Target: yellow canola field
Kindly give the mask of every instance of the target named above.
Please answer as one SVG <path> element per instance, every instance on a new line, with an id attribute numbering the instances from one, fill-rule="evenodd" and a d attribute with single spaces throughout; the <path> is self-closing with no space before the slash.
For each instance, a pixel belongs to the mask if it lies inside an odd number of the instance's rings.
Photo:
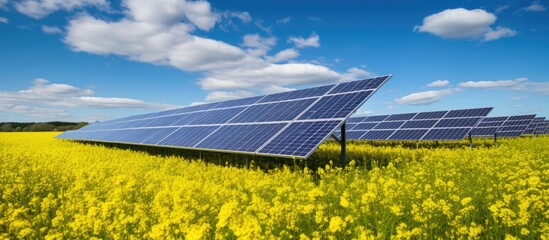
<path id="1" fill-rule="evenodd" d="M 355 143 L 348 146 L 350 157 L 357 159 L 356 165 L 343 170 L 328 165 L 316 172 L 305 169 L 298 170 L 287 168 L 267 172 L 224 166 L 176 157 L 153 156 L 146 153 L 53 139 L 57 133 L 0 133 L 0 239 L 26 238 L 65 239 L 93 238 L 108 239 L 332 239 L 419 239 L 427 238 L 504 239 L 549 239 L 548 179 L 549 175 L 549 137 L 500 140 L 498 149 L 481 147 L 472 151 L 466 147 L 450 148 L 440 147 L 435 149 L 373 146 Z M 339 149 L 337 144 L 324 144 L 314 157 L 337 156 Z M 384 164 L 359 164 L 365 161 L 378 162 L 375 157 L 383 158 Z"/>

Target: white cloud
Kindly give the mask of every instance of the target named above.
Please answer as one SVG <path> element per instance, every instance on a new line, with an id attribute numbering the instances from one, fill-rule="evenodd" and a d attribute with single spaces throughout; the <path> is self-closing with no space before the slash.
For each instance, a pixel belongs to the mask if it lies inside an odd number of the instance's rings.
<path id="1" fill-rule="evenodd" d="M 49 34 L 58 34 L 62 33 L 62 30 L 59 28 L 54 26 L 50 26 L 42 25 L 42 27 L 41 28 L 44 33 Z"/>
<path id="2" fill-rule="evenodd" d="M 290 22 L 292 18 L 290 16 L 280 19 L 279 19 L 275 22 L 278 24 L 285 24 Z"/>
<path id="3" fill-rule="evenodd" d="M 549 82 L 528 82 L 528 84 L 526 84 L 530 87 L 530 91 L 536 93 L 546 96 L 548 96 L 549 94 Z"/>
<path id="4" fill-rule="evenodd" d="M 34 79 L 32 86 L 27 89 L 16 91 L 0 91 L 0 112 L 22 113 L 28 116 L 40 118 L 68 118 L 66 108 L 84 108 L 107 109 L 165 109 L 177 107 L 173 105 L 146 102 L 141 100 L 125 98 L 94 97 L 94 90 L 88 89 L 82 89 L 71 85 L 51 83 L 47 80 L 42 78 Z"/>
<path id="5" fill-rule="evenodd" d="M 209 30 L 214 27 L 215 24 L 219 17 L 219 14 L 213 13 L 210 4 L 205 1 L 196 1 L 172 0 L 125 0 L 123 4 L 127 7 L 126 14 L 131 17 L 134 21 L 152 24 L 165 25 L 172 25 L 182 21 L 184 19 L 186 19 L 195 26 L 203 30 Z"/>
<path id="6" fill-rule="evenodd" d="M 437 102 L 441 100 L 443 96 L 448 95 L 455 93 L 451 90 L 447 89 L 443 90 L 435 91 L 429 91 L 414 93 L 408 95 L 401 98 L 394 99 L 396 100 L 395 101 L 401 104 L 410 105 L 428 105 Z"/>
<path id="7" fill-rule="evenodd" d="M 9 19 L 8 19 L 4 17 L 0 17 L 0 23 L 9 23 Z"/>
<path id="8" fill-rule="evenodd" d="M 214 91 L 207 95 L 206 100 L 209 101 L 219 101 L 235 99 L 249 97 L 254 96 L 254 94 L 249 91 L 239 90 L 237 91 Z"/>
<path id="9" fill-rule="evenodd" d="M 7 4 L 9 0 L 0 0 L 0 8 L 2 8 Z"/>
<path id="10" fill-rule="evenodd" d="M 518 86 L 527 81 L 529 79 L 522 77 L 524 78 L 518 78 L 513 80 L 509 80 L 487 81 L 469 81 L 461 83 L 457 86 L 464 88 L 471 88 L 486 89 L 505 88 Z"/>
<path id="11" fill-rule="evenodd" d="M 349 69 L 348 69 L 346 73 L 342 74 L 341 81 L 347 81 L 356 80 L 369 77 L 373 77 L 375 75 L 374 74 L 370 72 L 359 68 L 354 67 Z"/>
<path id="12" fill-rule="evenodd" d="M 299 52 L 297 52 L 294 48 L 291 48 L 280 51 L 273 56 L 269 56 L 265 59 L 270 62 L 280 62 L 287 61 L 291 59 L 293 59 L 299 56 Z"/>
<path id="13" fill-rule="evenodd" d="M 546 9 L 543 5 L 542 6 L 540 1 L 533 1 L 532 4 L 527 7 L 523 8 L 522 10 L 526 11 L 535 12 L 541 12 L 546 10 Z"/>
<path id="14" fill-rule="evenodd" d="M 109 9 L 109 3 L 105 0 L 24 0 L 19 2 L 15 3 L 15 9 L 21 13 L 36 19 L 40 19 L 55 11 L 62 10 L 70 11 L 74 9 L 84 8 L 90 6 L 96 7 L 100 9 Z"/>
<path id="15" fill-rule="evenodd" d="M 346 72 L 340 73 L 320 64 L 297 62 L 284 63 L 299 56 L 298 48 L 311 47 L 320 47 L 320 37 L 314 32 L 308 38 L 292 37 L 287 41 L 295 44 L 297 48 L 289 48 L 272 55 L 268 54 L 277 43 L 276 37 L 269 35 L 265 37 L 255 34 L 246 34 L 240 47 L 213 39 L 198 36 L 197 29 L 208 30 L 214 27 L 220 16 L 224 19 L 236 17 L 248 22 L 249 13 L 225 12 L 221 14 L 212 13 L 211 5 L 201 2 L 191 2 L 168 0 L 163 0 L 161 4 L 153 0 L 143 0 L 138 4 L 137 0 L 126 0 L 122 6 L 126 8 L 123 17 L 117 20 L 106 20 L 88 15 L 80 15 L 69 21 L 63 41 L 74 51 L 103 55 L 113 54 L 125 57 L 131 60 L 159 65 L 168 65 L 187 72 L 197 72 L 204 75 L 198 82 L 206 91 L 231 92 L 241 90 L 259 93 L 272 86 L 285 87 L 294 85 L 326 83 L 341 80 L 349 80 L 372 74 L 357 68 L 351 68 Z M 261 19 L 254 22 L 262 26 Z M 215 93 L 214 98 L 219 99 L 219 93 Z"/>
<path id="16" fill-rule="evenodd" d="M 495 11 L 496 13 L 500 13 L 508 9 L 510 6 L 509 4 L 505 5 L 502 5 L 496 8 Z"/>
<path id="17" fill-rule="evenodd" d="M 428 84 L 427 87 L 445 87 L 450 85 L 450 82 L 447 80 L 438 80 L 434 81 Z"/>
<path id="18" fill-rule="evenodd" d="M 263 93 L 261 94 L 271 94 L 283 92 L 292 91 L 297 89 L 292 88 L 288 88 L 275 85 L 271 85 L 271 86 L 264 87 L 261 92 Z"/>
<path id="19" fill-rule="evenodd" d="M 272 46 L 276 45 L 276 38 L 271 36 L 271 37 L 264 38 L 260 36 L 257 34 L 249 34 L 244 36 L 243 41 L 244 39 L 243 46 L 248 48 L 247 52 L 252 56 L 261 57 L 259 56 L 264 56 L 272 47 Z"/>
<path id="20" fill-rule="evenodd" d="M 490 26 L 495 23 L 498 18 L 493 14 L 481 9 L 468 10 L 463 8 L 458 8 L 456 9 L 448 9 L 438 13 L 425 17 L 421 26 L 415 26 L 414 31 L 427 32 L 443 38 L 458 39 L 477 39 L 482 37 L 486 41 L 495 40 L 503 37 L 507 37 L 516 35 L 516 32 L 508 28 L 498 27 L 494 30 Z"/>
<path id="21" fill-rule="evenodd" d="M 527 96 L 514 96 L 510 99 L 515 100 L 522 100 L 527 99 Z"/>
<path id="22" fill-rule="evenodd" d="M 483 35 L 483 41 L 490 41 L 499 39 L 505 37 L 509 37 L 514 36 L 518 33 L 517 32 L 511 29 L 499 26 L 494 30 L 495 29 L 491 29 Z"/>
<path id="23" fill-rule="evenodd" d="M 248 23 L 248 22 L 252 21 L 252 19 L 251 15 L 247 12 L 229 12 L 229 16 L 232 17 L 239 19 L 244 23 Z"/>
<path id="24" fill-rule="evenodd" d="M 320 47 L 320 43 L 319 42 L 320 40 L 319 35 L 313 32 L 310 36 L 309 38 L 297 37 L 290 37 L 288 41 L 294 43 L 297 48 L 314 47 Z"/>

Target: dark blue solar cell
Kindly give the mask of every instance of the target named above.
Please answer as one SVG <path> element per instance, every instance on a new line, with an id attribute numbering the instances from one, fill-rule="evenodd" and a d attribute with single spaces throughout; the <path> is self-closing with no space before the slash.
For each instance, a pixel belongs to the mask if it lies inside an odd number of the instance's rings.
<path id="1" fill-rule="evenodd" d="M 473 128 L 471 134 L 474 136 L 493 136 L 496 131 L 497 131 L 498 127 L 485 127 L 481 128 Z"/>
<path id="2" fill-rule="evenodd" d="M 279 101 L 295 99 L 313 97 L 325 95 L 334 85 L 327 85 L 329 86 L 325 86 L 310 88 L 308 89 L 298 90 L 267 95 L 262 99 L 258 102 L 262 103 Z"/>
<path id="3" fill-rule="evenodd" d="M 517 120 L 511 121 L 510 120 L 506 121 L 503 125 L 504 126 L 513 126 L 524 125 L 528 126 L 532 121 L 533 120 Z"/>
<path id="4" fill-rule="evenodd" d="M 472 127 L 476 125 L 480 119 L 479 117 L 475 117 L 473 118 L 456 118 L 450 119 L 444 118 L 446 119 L 442 119 L 434 126 L 437 128 L 456 127 Z"/>
<path id="5" fill-rule="evenodd" d="M 404 114 L 396 114 L 392 115 L 385 119 L 385 121 L 402 120 L 409 120 L 413 118 L 418 113 L 406 113 Z"/>
<path id="6" fill-rule="evenodd" d="M 508 119 L 508 121 L 521 120 L 526 120 L 535 119 L 533 118 L 537 115 L 533 114 L 535 115 L 524 115 L 510 116 Z"/>
<path id="7" fill-rule="evenodd" d="M 394 130 L 371 130 L 367 132 L 361 137 L 361 139 L 368 140 L 386 140 L 396 131 Z"/>
<path id="8" fill-rule="evenodd" d="M 158 145 L 173 146 L 192 148 L 197 144 L 204 139 L 210 134 L 220 127 L 216 126 L 206 126 L 204 127 L 182 127 L 177 130 L 159 142 L 158 141 Z"/>
<path id="9" fill-rule="evenodd" d="M 346 139 L 349 140 L 358 140 L 362 138 L 360 137 L 366 133 L 366 131 L 348 131 L 346 134 Z"/>
<path id="10" fill-rule="evenodd" d="M 133 130 L 127 134 L 117 140 L 120 142 L 135 143 L 140 143 L 150 137 L 159 130 L 155 129 L 145 128 L 143 129 L 137 129 Z"/>
<path id="11" fill-rule="evenodd" d="M 129 129 L 124 129 L 126 130 L 114 130 L 110 131 L 105 135 L 102 136 L 98 138 L 96 138 L 97 140 L 111 142 L 118 142 L 118 138 L 119 139 L 123 137 L 127 134 L 128 134 L 133 130 Z"/>
<path id="12" fill-rule="evenodd" d="M 401 129 L 396 131 L 395 132 L 395 133 L 389 137 L 389 140 L 421 140 L 423 136 L 429 130 L 425 129 L 415 129 L 405 130 Z"/>
<path id="13" fill-rule="evenodd" d="M 487 115 L 492 110 L 491 106 L 490 108 L 482 108 L 472 109 L 456 110 L 452 110 L 445 116 L 446 118 L 459 117 L 483 117 Z"/>
<path id="14" fill-rule="evenodd" d="M 359 124 L 349 123 L 347 121 L 346 125 L 346 129 L 349 130 L 353 129 L 354 127 L 358 125 Z"/>
<path id="15" fill-rule="evenodd" d="M 360 81 L 356 81 L 341 83 L 338 85 L 332 90 L 331 90 L 329 94 L 358 91 L 378 88 L 381 85 L 391 76 L 382 76 L 384 77 L 380 77 L 367 79 Z"/>
<path id="16" fill-rule="evenodd" d="M 525 128 L 528 126 L 520 125 L 518 126 L 504 126 L 499 128 L 498 131 L 498 132 L 503 131 L 520 131 L 522 132 L 527 129 Z"/>
<path id="17" fill-rule="evenodd" d="M 390 116 L 391 115 L 379 115 L 375 116 L 372 116 L 368 117 L 364 120 L 362 121 L 365 122 L 379 122 L 384 120 Z"/>
<path id="18" fill-rule="evenodd" d="M 404 124 L 404 121 L 392 121 L 388 122 L 382 122 L 378 124 L 373 128 L 375 129 L 397 129 Z"/>
<path id="19" fill-rule="evenodd" d="M 502 121 L 493 121 L 491 122 L 482 122 L 478 123 L 477 127 L 498 127 L 502 125 L 503 125 L 504 122 Z"/>
<path id="20" fill-rule="evenodd" d="M 191 125 L 214 124 L 220 124 L 227 123 L 231 119 L 235 117 L 247 107 L 234 107 L 236 108 L 221 109 L 217 110 L 213 110 L 188 114 L 196 116 L 192 120 L 187 122 L 186 124 Z M 173 125 L 180 124 L 179 123 Z"/>
<path id="21" fill-rule="evenodd" d="M 307 157 L 322 141 L 331 132 L 336 128 L 340 121 L 319 121 L 315 122 L 297 122 L 293 123 L 285 129 L 276 137 L 264 147 L 258 151 L 259 153 L 268 154 L 272 154 L 301 157 Z"/>
<path id="22" fill-rule="evenodd" d="M 141 143 L 144 144 L 155 145 L 159 142 L 167 137 L 180 128 L 177 127 L 169 127 L 165 128 L 155 128 L 153 133 L 147 138 L 142 141 Z"/>
<path id="23" fill-rule="evenodd" d="M 432 112 L 423 112 L 419 113 L 413 118 L 414 120 L 423 119 L 437 119 L 441 118 L 447 114 L 449 112 L 447 111 L 434 111 Z"/>
<path id="24" fill-rule="evenodd" d="M 347 94 L 343 94 L 323 97 L 301 116 L 299 119 L 323 119 L 342 118 L 346 117 L 369 97 L 372 91 L 366 92 L 360 92 Z"/>
<path id="25" fill-rule="evenodd" d="M 499 122 L 507 120 L 509 118 L 506 116 L 502 117 L 486 117 L 482 119 L 482 122 Z"/>
<path id="26" fill-rule="evenodd" d="M 142 121 L 136 122 L 132 125 L 126 126 L 129 127 L 152 127 L 165 126 L 169 126 L 180 120 L 185 116 L 182 115 L 174 115 L 170 116 L 161 117 L 150 119 L 146 121 Z M 145 125 L 141 123 L 146 122 Z"/>
<path id="27" fill-rule="evenodd" d="M 274 124 L 266 124 L 244 125 L 233 125 L 223 126 L 214 133 L 207 137 L 207 138 L 195 147 L 202 148 L 232 151 L 253 152 L 257 151 L 259 147 L 266 143 L 271 137 L 285 126 L 288 125 L 285 123 L 278 123 Z"/>
<path id="28" fill-rule="evenodd" d="M 257 97 L 252 97 L 240 99 L 230 100 L 222 102 L 220 102 L 215 106 L 216 110 L 218 108 L 224 108 L 237 106 L 241 106 L 253 104 L 259 101 L 264 96 L 255 96 Z"/>
<path id="29" fill-rule="evenodd" d="M 376 122 L 371 122 L 369 123 L 361 123 L 356 125 L 353 129 L 354 130 L 369 130 L 374 128 L 378 123 Z"/>
<path id="30" fill-rule="evenodd" d="M 251 106 L 244 111 L 238 116 L 231 120 L 232 123 L 262 122 L 277 121 L 292 120 L 294 119 L 313 103 L 317 99 L 302 99 L 304 100 L 299 100 L 284 102 L 278 102 L 272 103 L 262 104 Z"/>
<path id="31" fill-rule="evenodd" d="M 464 138 L 467 135 L 471 128 L 452 128 L 448 129 L 432 129 L 424 136 L 422 140 L 460 140 Z"/>
<path id="32" fill-rule="evenodd" d="M 356 123 L 360 122 L 366 119 L 368 117 L 355 117 L 347 119 L 347 123 L 352 123 L 350 122 Z"/>
<path id="33" fill-rule="evenodd" d="M 437 122 L 439 120 L 410 120 L 412 121 L 408 121 L 400 128 L 405 129 L 409 129 L 426 128 L 430 128 L 434 126 Z"/>
<path id="34" fill-rule="evenodd" d="M 178 109 L 173 109 L 159 112 L 153 115 L 153 117 L 155 117 L 171 115 L 176 114 L 179 110 L 180 112 L 180 108 L 176 108 Z"/>

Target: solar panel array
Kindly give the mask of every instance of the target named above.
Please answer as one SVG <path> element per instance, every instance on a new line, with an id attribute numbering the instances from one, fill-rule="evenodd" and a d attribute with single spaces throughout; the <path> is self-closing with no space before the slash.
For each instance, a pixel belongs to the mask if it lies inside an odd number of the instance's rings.
<path id="1" fill-rule="evenodd" d="M 460 110 L 441 111 L 384 115 L 350 118 L 347 124 L 346 139 L 363 140 L 458 140 L 463 139 L 476 124 L 492 110 L 490 106 L 489 108 L 464 109 Z"/>
<path id="2" fill-rule="evenodd" d="M 548 126 L 549 128 L 549 121 L 547 120 L 542 121 L 544 122 L 540 122 L 536 128 L 535 133 L 538 134 L 546 134 L 547 132 L 546 133 Z"/>
<path id="3" fill-rule="evenodd" d="M 492 137 L 496 132 L 498 137 L 516 137 L 520 136 L 525 133 L 526 129 L 532 122 L 534 120 L 535 114 L 533 115 L 521 115 L 513 116 L 491 117 L 487 117 L 481 120 L 477 126 L 472 130 L 472 135 L 478 137 Z"/>
<path id="4" fill-rule="evenodd" d="M 306 158 L 338 127 L 368 99 L 371 95 L 392 76 L 386 76 L 329 85 L 287 92 L 193 106 L 153 113 L 133 116 L 92 124 L 75 131 L 67 131 L 57 137 L 63 139 L 82 140 L 173 147 L 202 150 L 244 153 L 271 156 Z"/>
<path id="5" fill-rule="evenodd" d="M 546 126 L 542 134 L 549 134 L 549 120 L 545 120 L 544 122 L 544 126 L 545 124 Z"/>
<path id="6" fill-rule="evenodd" d="M 523 134 L 535 134 L 539 124 L 540 124 L 545 121 L 545 117 L 535 117 L 527 127 Z"/>

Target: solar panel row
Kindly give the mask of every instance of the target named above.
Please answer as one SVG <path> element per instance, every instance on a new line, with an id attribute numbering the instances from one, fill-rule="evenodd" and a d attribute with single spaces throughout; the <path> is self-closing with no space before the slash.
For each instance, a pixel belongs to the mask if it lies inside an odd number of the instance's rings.
<path id="1" fill-rule="evenodd" d="M 82 140 L 136 144 L 243 153 L 274 156 L 306 158 L 339 126 L 381 86 L 392 76 L 380 77 L 274 94 L 199 105 L 153 113 L 137 115 L 88 125 L 76 131 L 68 131 L 56 137 L 64 139 Z"/>
<path id="2" fill-rule="evenodd" d="M 472 131 L 472 135 L 478 137 L 492 137 L 497 132 L 497 136 L 506 137 L 517 137 L 523 134 L 527 128 L 531 123 L 535 116 L 536 115 L 518 115 L 514 116 L 490 117 L 482 119 L 476 127 Z"/>
<path id="3" fill-rule="evenodd" d="M 347 139 L 364 140 L 456 140 L 463 139 L 478 122 L 490 112 L 493 108 L 477 108 L 475 109 L 466 109 L 458 110 L 411 113 L 350 118 L 347 127 Z"/>

